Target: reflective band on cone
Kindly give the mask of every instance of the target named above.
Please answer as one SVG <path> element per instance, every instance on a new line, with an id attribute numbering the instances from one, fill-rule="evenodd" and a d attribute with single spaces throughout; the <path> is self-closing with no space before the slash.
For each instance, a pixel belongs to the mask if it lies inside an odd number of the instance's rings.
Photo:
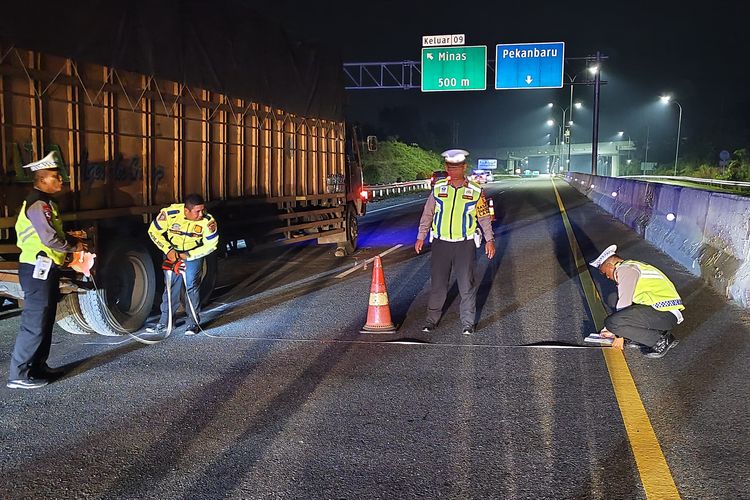
<path id="1" fill-rule="evenodd" d="M 389 304 L 388 299 L 387 293 L 370 293 L 369 304 L 371 306 L 383 306 Z"/>
<path id="2" fill-rule="evenodd" d="M 395 333 L 396 329 L 392 321 L 389 306 L 389 304 L 380 256 L 375 256 L 368 307 L 367 320 L 360 333 Z"/>

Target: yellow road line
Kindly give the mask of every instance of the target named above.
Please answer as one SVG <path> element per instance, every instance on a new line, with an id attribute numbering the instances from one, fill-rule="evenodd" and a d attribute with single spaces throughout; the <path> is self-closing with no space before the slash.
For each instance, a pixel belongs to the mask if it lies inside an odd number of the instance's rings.
<path id="1" fill-rule="evenodd" d="M 602 348 L 603 353 L 630 444 L 647 498 L 654 499 L 680 499 L 679 493 L 632 376 L 622 351 L 617 349 Z M 552 183 L 584 293 L 597 330 L 603 327 L 606 312 L 574 234 L 564 206 L 553 179 Z"/>

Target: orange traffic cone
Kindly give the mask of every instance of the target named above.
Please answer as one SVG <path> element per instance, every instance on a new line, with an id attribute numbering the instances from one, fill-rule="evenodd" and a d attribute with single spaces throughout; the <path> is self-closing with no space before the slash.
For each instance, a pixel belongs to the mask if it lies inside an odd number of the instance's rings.
<path id="1" fill-rule="evenodd" d="M 370 292 L 367 319 L 366 323 L 359 333 L 395 333 L 396 329 L 392 321 L 390 311 L 389 304 L 380 256 L 375 256 Z"/>

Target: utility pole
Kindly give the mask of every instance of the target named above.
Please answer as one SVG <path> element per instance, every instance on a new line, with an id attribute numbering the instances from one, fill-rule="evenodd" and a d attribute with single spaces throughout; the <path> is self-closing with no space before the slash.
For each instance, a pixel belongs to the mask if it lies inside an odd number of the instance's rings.
<path id="1" fill-rule="evenodd" d="M 650 127 L 651 126 L 647 125 L 647 129 L 645 145 L 645 155 L 644 162 L 645 164 L 648 160 L 649 139 L 649 133 Z"/>

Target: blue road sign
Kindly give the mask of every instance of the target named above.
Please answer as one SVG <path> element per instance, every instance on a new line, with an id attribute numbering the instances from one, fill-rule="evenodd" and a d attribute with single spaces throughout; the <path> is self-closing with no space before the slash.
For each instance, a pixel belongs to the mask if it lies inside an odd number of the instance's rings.
<path id="1" fill-rule="evenodd" d="M 497 44 L 496 52 L 495 89 L 562 88 L 563 82 L 564 50 L 565 46 L 564 42 L 547 42 L 543 43 L 507 44 Z"/>

